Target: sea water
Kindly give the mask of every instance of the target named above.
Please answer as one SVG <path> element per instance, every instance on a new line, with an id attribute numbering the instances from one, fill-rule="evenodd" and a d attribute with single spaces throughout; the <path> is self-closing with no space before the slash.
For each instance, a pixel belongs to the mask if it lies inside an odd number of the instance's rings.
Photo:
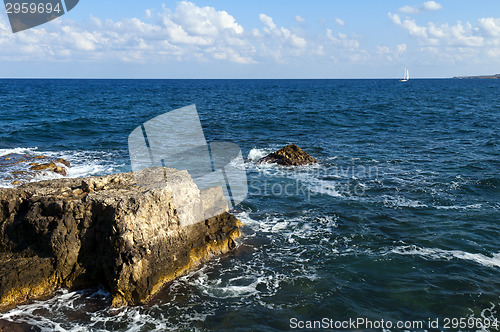
<path id="1" fill-rule="evenodd" d="M 100 288 L 74 292 L 59 290 L 50 299 L 25 304 L 0 315 L 0 319 L 27 323 L 46 331 L 157 331 L 174 330 L 197 331 L 279 331 L 318 321 L 343 323 L 352 319 L 398 322 L 439 322 L 439 329 L 446 329 L 446 319 L 461 318 L 493 321 L 500 318 L 500 80 L 437 80 L 391 80 L 0 80 L 0 155 L 26 153 L 67 158 L 72 164 L 67 176 L 76 177 L 131 171 L 126 140 L 132 130 L 151 118 L 180 107 L 196 104 L 207 141 L 230 141 L 241 147 L 245 160 L 250 195 L 234 212 L 245 225 L 236 250 L 171 283 L 147 305 L 117 309 L 110 308 L 110 295 Z M 320 161 L 317 165 L 292 168 L 255 163 L 260 157 L 293 142 Z M 0 176 L 0 186 L 11 186 L 4 169 Z M 401 330 L 394 325 L 386 330 Z"/>

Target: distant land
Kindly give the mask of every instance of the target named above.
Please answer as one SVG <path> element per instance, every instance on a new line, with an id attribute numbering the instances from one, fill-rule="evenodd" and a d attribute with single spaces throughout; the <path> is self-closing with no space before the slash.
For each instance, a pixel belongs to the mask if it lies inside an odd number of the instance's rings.
<path id="1" fill-rule="evenodd" d="M 497 74 L 493 75 L 488 75 L 470 76 L 462 76 L 452 77 L 455 79 L 500 79 L 500 74 Z"/>

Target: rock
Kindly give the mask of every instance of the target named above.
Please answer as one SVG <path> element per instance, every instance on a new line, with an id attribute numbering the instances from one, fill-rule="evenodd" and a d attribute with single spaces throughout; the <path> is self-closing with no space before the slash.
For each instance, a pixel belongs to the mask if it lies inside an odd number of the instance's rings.
<path id="1" fill-rule="evenodd" d="M 235 246 L 234 239 L 240 236 L 240 222 L 227 212 L 227 205 L 216 204 L 223 196 L 221 187 L 211 188 L 200 192 L 187 172 L 161 168 L 164 173 L 184 182 L 189 190 L 183 194 L 199 197 L 203 202 L 203 216 L 210 217 L 205 220 L 185 226 L 181 224 L 170 188 L 165 184 L 157 184 L 153 188 L 137 186 L 132 173 L 127 173 L 81 179 L 59 179 L 25 184 L 15 188 L 0 189 L 0 308 L 7 308 L 31 299 L 46 295 L 61 287 L 73 289 L 103 285 L 112 293 L 112 306 L 144 304 L 166 284 L 191 270 L 214 255 L 226 253 Z M 217 215 L 213 217 L 204 213 L 205 209 L 218 210 Z"/>
<path id="2" fill-rule="evenodd" d="M 270 154 L 262 158 L 257 161 L 258 164 L 267 163 L 275 163 L 280 165 L 289 166 L 309 165 L 312 164 L 317 163 L 317 160 L 312 157 L 302 150 L 301 148 L 294 144 L 285 146 L 281 149 Z"/>
<path id="3" fill-rule="evenodd" d="M 49 162 L 51 163 L 47 163 L 35 165 L 30 167 L 31 170 L 39 171 L 44 170 L 52 170 L 56 168 L 58 166 L 53 162 Z"/>
<path id="4" fill-rule="evenodd" d="M 0 320 L 0 332 L 37 332 L 42 330 L 36 326 L 32 326 L 26 323 L 16 323 L 5 320 Z"/>
<path id="5" fill-rule="evenodd" d="M 55 162 L 58 163 L 60 163 L 66 166 L 66 167 L 70 167 L 71 166 L 70 162 L 62 158 L 57 159 Z"/>
<path id="6" fill-rule="evenodd" d="M 16 185 L 29 182 L 39 173 L 45 171 L 53 172 L 65 176 L 67 175 L 67 169 L 71 166 L 70 162 L 62 158 L 54 159 L 44 155 L 16 154 L 15 153 L 0 157 L 0 168 L 2 171 L 0 176 L 0 180 L 8 180 L 9 175 L 13 175 L 16 180 Z"/>
<path id="7" fill-rule="evenodd" d="M 66 176 L 67 174 L 66 169 L 64 167 L 56 166 L 52 171 L 63 176 Z"/>

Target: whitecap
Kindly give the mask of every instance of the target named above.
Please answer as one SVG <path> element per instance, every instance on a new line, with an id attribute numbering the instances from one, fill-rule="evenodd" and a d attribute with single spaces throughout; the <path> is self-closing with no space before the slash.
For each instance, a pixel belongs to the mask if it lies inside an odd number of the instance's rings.
<path id="1" fill-rule="evenodd" d="M 252 148 L 249 153 L 247 159 L 251 161 L 256 161 L 264 157 L 275 150 L 271 148 L 264 149 Z"/>
<path id="2" fill-rule="evenodd" d="M 427 207 L 427 205 L 422 203 L 421 202 L 417 200 L 413 200 L 400 196 L 389 196 L 385 195 L 384 198 L 384 202 L 383 202 L 386 207 L 394 207 L 398 208 L 405 207 L 416 208 L 420 208 Z"/>
<path id="3" fill-rule="evenodd" d="M 400 246 L 392 249 L 388 252 L 394 254 L 420 256 L 427 259 L 443 260 L 448 260 L 457 259 L 470 261 L 489 267 L 500 267 L 500 253 L 496 253 L 491 256 L 492 257 L 481 254 L 467 252 L 459 250 L 447 250 L 436 248 L 424 248 L 416 246 Z"/>
<path id="4" fill-rule="evenodd" d="M 106 175 L 118 172 L 125 168 L 125 164 L 116 163 L 117 157 L 116 153 L 100 151 L 41 151 L 36 147 L 32 148 L 0 149 L 0 156 L 4 156 L 12 153 L 19 154 L 29 154 L 33 156 L 45 156 L 51 159 L 57 159 L 62 158 L 70 162 L 72 166 L 68 167 L 61 164 L 59 166 L 65 167 L 68 174 L 64 177 L 72 178 L 78 178 L 82 177 Z M 7 165 L 0 174 L 0 187 L 5 188 L 10 188 L 15 187 L 12 183 L 13 180 L 9 178 L 13 171 L 21 171 L 26 170 L 30 165 L 22 164 Z M 65 176 L 53 172 L 47 171 L 36 172 L 34 177 L 28 180 L 31 182 L 35 182 L 43 180 L 59 179 Z"/>
<path id="5" fill-rule="evenodd" d="M 474 204 L 463 206 L 454 205 L 450 206 L 435 206 L 436 209 L 451 210 L 456 210 L 463 209 L 461 210 L 472 209 L 480 209 L 482 206 L 482 204 L 481 204 L 477 203 L 479 204 Z"/>
<path id="6" fill-rule="evenodd" d="M 11 154 L 36 154 L 38 149 L 37 147 L 31 148 L 25 148 L 17 147 L 19 148 L 7 149 L 0 149 L 0 157 Z"/>

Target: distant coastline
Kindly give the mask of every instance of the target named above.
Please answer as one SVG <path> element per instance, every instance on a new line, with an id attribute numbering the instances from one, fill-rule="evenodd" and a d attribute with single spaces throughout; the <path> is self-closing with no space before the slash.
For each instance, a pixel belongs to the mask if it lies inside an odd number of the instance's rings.
<path id="1" fill-rule="evenodd" d="M 487 75 L 469 76 L 462 76 L 452 77 L 455 79 L 500 79 L 500 74 L 497 74 L 493 75 Z"/>

